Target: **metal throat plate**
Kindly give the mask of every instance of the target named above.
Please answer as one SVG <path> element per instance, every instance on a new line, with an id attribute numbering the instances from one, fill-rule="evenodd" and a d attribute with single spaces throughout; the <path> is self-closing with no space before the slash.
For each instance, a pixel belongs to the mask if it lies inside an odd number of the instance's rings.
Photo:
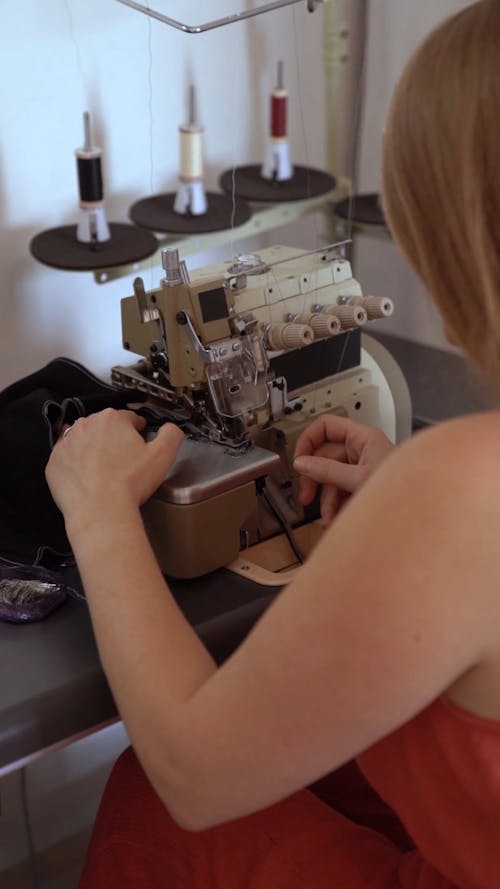
<path id="1" fill-rule="evenodd" d="M 187 438 L 183 441 L 174 464 L 154 496 L 164 501 L 181 505 L 188 505 L 206 500 L 267 475 L 278 468 L 281 460 L 276 453 L 253 445 L 247 450 L 232 449 L 215 443 Z"/>

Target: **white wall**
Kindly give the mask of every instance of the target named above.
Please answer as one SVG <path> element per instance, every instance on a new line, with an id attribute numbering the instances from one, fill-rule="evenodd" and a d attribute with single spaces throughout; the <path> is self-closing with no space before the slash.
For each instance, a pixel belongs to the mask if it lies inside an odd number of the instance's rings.
<path id="1" fill-rule="evenodd" d="M 297 163 L 323 164 L 322 112 L 321 11 L 311 16 L 302 5 L 201 35 L 186 35 L 147 18 L 112 0 L 22 0 L 1 10 L 2 48 L 0 67 L 4 88 L 2 92 L 2 159 L 0 169 L 0 212 L 3 234 L 0 244 L 0 273 L 2 357 L 0 387 L 38 367 L 57 354 L 68 354 L 104 375 L 114 362 L 126 360 L 121 348 L 118 300 L 132 291 L 130 279 L 100 287 L 94 284 L 92 274 L 57 271 L 37 264 L 27 251 L 30 238 L 38 231 L 75 221 L 77 201 L 74 149 L 83 145 L 82 111 L 91 111 L 96 140 L 104 149 L 103 166 L 110 220 L 126 221 L 130 203 L 152 192 L 176 189 L 178 147 L 177 128 L 187 117 L 187 85 L 195 82 L 200 116 L 206 127 L 207 186 L 215 189 L 219 172 L 235 164 L 262 160 L 267 122 L 268 93 L 275 82 L 278 59 L 284 59 L 286 80 L 290 90 L 291 139 Z M 201 15 L 218 15 L 245 8 L 244 0 L 202 4 L 159 0 L 158 8 L 196 24 Z"/>
<path id="2" fill-rule="evenodd" d="M 109 219 L 125 222 L 129 204 L 153 191 L 173 190 L 176 181 L 178 124 L 186 118 L 186 88 L 192 78 L 197 88 L 200 114 L 206 126 L 207 185 L 215 189 L 218 173 L 231 165 L 262 160 L 269 88 L 274 84 L 277 59 L 283 59 L 290 93 L 291 142 L 295 161 L 322 167 L 324 156 L 324 106 L 321 33 L 322 11 L 309 15 L 304 4 L 203 35 L 188 36 L 152 22 L 112 0 L 19 0 L 2 4 L 0 61 L 2 150 L 0 165 L 0 335 L 1 339 L 0 388 L 60 355 L 69 355 L 105 377 L 112 364 L 128 360 L 120 345 L 119 299 L 132 291 L 130 278 L 99 287 L 91 275 L 57 271 L 35 263 L 28 251 L 29 239 L 39 231 L 75 221 L 77 191 L 73 150 L 82 144 L 82 111 L 91 110 L 96 139 L 103 147 Z M 361 186 L 366 190 L 378 189 L 382 121 L 392 87 L 404 61 L 421 35 L 437 20 L 466 4 L 449 0 L 374 0 L 371 6 L 366 108 L 361 163 Z M 28 771 L 36 841 L 40 849 L 79 827 L 92 816 L 110 760 L 127 741 L 122 730 L 117 728 L 34 764 Z M 400 312 L 387 326 L 406 336 L 442 344 L 439 326 L 416 282 L 390 245 L 364 239 L 360 239 L 356 273 L 366 290 L 392 295 Z M 0 831 L 0 870 L 25 856 L 16 775 L 0 782 L 4 803 Z M 192 23 L 245 8 L 245 0 L 211 0 L 204 3 L 156 0 L 155 7 Z M 265 237 L 264 241 L 304 246 L 322 242 L 323 221 L 317 218 Z M 194 268 L 209 257 L 202 255 L 188 263 Z M 226 258 L 227 250 L 222 248 L 209 258 Z M 254 249 L 255 240 L 238 249 Z M 150 58 L 152 91 L 149 86 Z"/>

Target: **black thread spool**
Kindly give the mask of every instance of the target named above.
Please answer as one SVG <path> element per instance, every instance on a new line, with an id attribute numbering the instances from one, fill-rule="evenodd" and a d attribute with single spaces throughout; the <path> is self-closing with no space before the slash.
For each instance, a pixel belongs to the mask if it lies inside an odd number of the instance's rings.
<path id="1" fill-rule="evenodd" d="M 76 236 L 78 241 L 93 245 L 94 249 L 97 243 L 109 241 L 111 237 L 104 206 L 104 197 L 101 162 L 102 150 L 92 144 L 89 112 L 84 112 L 84 147 L 75 151 L 77 165 L 80 205 L 80 219 L 77 226 Z"/>
<path id="2" fill-rule="evenodd" d="M 104 190 L 101 164 L 102 150 L 92 144 L 89 112 L 83 114 L 84 130 L 84 147 L 75 151 L 79 192 L 79 219 L 77 225 L 64 226 L 44 231 L 34 237 L 30 244 L 30 250 L 35 259 L 51 267 L 75 271 L 90 271 L 137 262 L 150 256 L 157 251 L 158 243 L 153 234 L 126 223 L 108 223 L 104 203 Z"/>

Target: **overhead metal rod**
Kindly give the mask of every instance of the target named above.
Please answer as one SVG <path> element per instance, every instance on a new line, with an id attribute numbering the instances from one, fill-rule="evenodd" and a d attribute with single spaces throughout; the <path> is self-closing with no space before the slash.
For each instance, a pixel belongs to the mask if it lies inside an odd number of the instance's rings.
<path id="1" fill-rule="evenodd" d="M 198 25 L 187 25 L 133 0 L 116 0 L 118 2 L 174 28 L 190 34 L 202 33 L 211 30 L 270 11 L 295 4 L 305 0 L 274 0 L 252 10 L 248 10 Z M 308 10 L 312 12 L 325 0 L 306 0 Z"/>

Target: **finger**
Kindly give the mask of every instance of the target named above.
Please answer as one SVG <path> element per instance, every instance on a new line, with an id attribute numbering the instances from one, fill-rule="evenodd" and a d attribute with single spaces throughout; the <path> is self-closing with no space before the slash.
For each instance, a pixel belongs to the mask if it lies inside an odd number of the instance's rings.
<path id="1" fill-rule="evenodd" d="M 319 456 L 334 460 L 347 461 L 344 444 L 325 442 L 318 447 L 314 454 L 309 454 L 305 456 Z M 310 504 L 316 495 L 317 485 L 313 480 L 306 477 L 300 477 L 298 491 L 298 500 L 301 505 L 306 506 Z"/>
<path id="2" fill-rule="evenodd" d="M 311 480 L 321 484 L 333 485 L 348 493 L 356 491 L 366 478 L 369 471 L 365 466 L 352 465 L 341 462 L 314 456 L 295 458 L 294 467 L 297 472 Z"/>
<path id="3" fill-rule="evenodd" d="M 352 433 L 354 428 L 361 425 L 356 423 L 348 418 L 329 414 L 326 414 L 319 417 L 309 425 L 299 437 L 297 441 L 295 452 L 295 456 L 301 456 L 304 454 L 313 454 L 323 442 L 339 443 L 344 443 L 347 437 Z"/>
<path id="4" fill-rule="evenodd" d="M 142 416 L 133 411 L 123 410 L 119 410 L 117 413 L 125 419 L 138 431 L 143 431 L 147 423 L 146 419 Z"/>
<path id="5" fill-rule="evenodd" d="M 332 485 L 328 485 L 323 487 L 323 488 L 320 500 L 320 512 L 322 523 L 325 528 L 329 526 L 339 511 L 342 499 L 342 492 L 336 487 Z"/>
<path id="6" fill-rule="evenodd" d="M 79 417 L 71 424 L 66 423 L 62 425 L 57 441 L 60 442 L 67 439 L 69 435 L 73 435 L 79 424 L 80 428 L 85 418 Z"/>
<path id="7" fill-rule="evenodd" d="M 353 463 L 368 462 L 374 465 L 382 461 L 389 452 L 393 451 L 394 445 L 381 430 L 375 427 L 366 427 L 359 424 L 357 428 L 353 429 L 353 434 L 346 439 L 346 449 L 348 461 Z"/>
<path id="8" fill-rule="evenodd" d="M 304 476 L 299 477 L 298 501 L 301 505 L 306 506 L 312 502 L 315 496 L 318 484 L 311 479 Z"/>
<path id="9" fill-rule="evenodd" d="M 322 457 L 342 462 L 349 462 L 347 456 L 345 447 L 343 443 L 337 443 L 325 442 L 317 448 L 315 452 L 306 456 Z"/>
<path id="10" fill-rule="evenodd" d="M 173 423 L 167 423 L 161 426 L 155 438 L 147 443 L 147 448 L 151 454 L 158 457 L 168 467 L 173 463 L 177 454 L 179 448 L 185 436 L 181 429 Z"/>

